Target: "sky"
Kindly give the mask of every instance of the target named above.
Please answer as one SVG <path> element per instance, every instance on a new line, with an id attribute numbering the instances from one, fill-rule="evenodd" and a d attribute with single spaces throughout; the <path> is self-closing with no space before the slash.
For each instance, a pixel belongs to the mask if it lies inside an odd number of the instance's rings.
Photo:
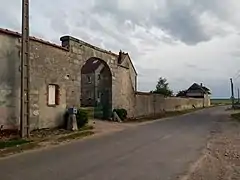
<path id="1" fill-rule="evenodd" d="M 164 77 L 168 80 L 170 88 L 176 92 L 180 90 L 187 89 L 193 82 L 202 83 L 211 89 L 213 97 L 230 97 L 230 87 L 229 78 L 233 77 L 235 85 L 235 90 L 240 84 L 240 52 L 240 4 L 239 0 L 50 0 L 30 0 L 30 35 L 60 44 L 60 37 L 67 34 L 83 40 L 95 45 L 112 51 L 118 53 L 120 49 L 129 53 L 138 73 L 138 91 L 148 91 L 153 90 L 159 77 Z M 0 27 L 21 32 L 21 0 L 0 0 Z"/>

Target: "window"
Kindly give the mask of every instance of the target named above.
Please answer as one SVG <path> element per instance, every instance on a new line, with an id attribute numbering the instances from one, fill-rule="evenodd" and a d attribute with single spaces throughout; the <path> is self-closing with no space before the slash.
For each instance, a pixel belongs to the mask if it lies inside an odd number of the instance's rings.
<path id="1" fill-rule="evenodd" d="M 91 76 L 87 76 L 87 81 L 88 83 L 92 83 L 92 80 Z"/>
<path id="2" fill-rule="evenodd" d="M 92 99 L 92 92 L 88 90 L 87 92 L 86 90 L 86 94 L 88 99 Z"/>
<path id="3" fill-rule="evenodd" d="M 59 105 L 60 101 L 60 89 L 58 85 L 50 84 L 48 86 L 48 105 L 51 106 Z"/>
<path id="4" fill-rule="evenodd" d="M 101 93 L 102 92 L 98 91 L 97 96 L 99 99 L 101 97 Z"/>

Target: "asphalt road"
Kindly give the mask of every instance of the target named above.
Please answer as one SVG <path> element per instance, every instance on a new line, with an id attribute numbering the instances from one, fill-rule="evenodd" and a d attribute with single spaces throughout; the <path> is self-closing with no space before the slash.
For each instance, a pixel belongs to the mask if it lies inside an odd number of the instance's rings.
<path id="1" fill-rule="evenodd" d="M 221 116 L 220 112 L 225 110 L 222 108 L 211 108 L 191 114 L 173 118 L 165 121 L 156 121 L 152 123 L 140 126 L 105 136 L 93 138 L 50 149 L 30 153 L 26 153 L 18 156 L 0 160 L 0 179 L 3 180 L 169 180 L 173 180 L 187 172 L 191 164 L 198 159 L 201 154 L 203 149 L 206 145 L 210 133 L 214 128 L 214 124 Z"/>

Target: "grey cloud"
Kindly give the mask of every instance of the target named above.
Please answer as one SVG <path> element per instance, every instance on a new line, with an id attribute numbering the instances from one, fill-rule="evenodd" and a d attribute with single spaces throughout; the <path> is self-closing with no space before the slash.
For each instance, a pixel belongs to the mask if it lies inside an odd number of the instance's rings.
<path id="1" fill-rule="evenodd" d="M 195 4 L 195 5 L 198 9 L 199 10 L 203 12 L 203 11 L 207 11 L 212 13 L 218 17 L 219 19 L 228 21 L 230 19 L 233 12 L 232 13 L 231 8 L 226 8 L 229 7 L 229 2 L 233 0 L 221 1 L 221 2 L 218 0 L 193 0 L 193 4 Z"/>
<path id="2" fill-rule="evenodd" d="M 134 13 L 131 11 L 121 10 L 119 6 L 117 1 L 109 0 L 95 0 L 95 1 L 94 7 L 92 7 L 92 12 L 99 14 L 107 15 L 109 14 L 114 17 L 117 22 L 122 25 L 125 21 L 126 20 L 130 20 L 134 23 L 139 24 L 139 18 L 138 18 L 136 13 Z"/>
<path id="3" fill-rule="evenodd" d="M 229 80 L 227 79 L 219 81 L 213 80 L 207 80 L 205 85 L 210 88 L 210 89 L 212 93 L 213 97 L 220 97 L 229 98 L 230 96 L 230 89 Z"/>
<path id="4" fill-rule="evenodd" d="M 5 15 L 7 14 L 2 11 L 0 11 L 0 18 L 1 26 L 10 27 L 15 30 L 20 30 L 21 26 L 20 21 L 19 23 L 18 19 L 13 16 L 7 16 Z"/>
<path id="5" fill-rule="evenodd" d="M 21 5 L 20 1 L 16 2 L 17 1 L 6 1 L 3 3 L 2 1 L 2 6 L 0 6 L 0 20 L 1 26 L 3 26 L 7 28 L 10 27 L 14 30 L 21 30 L 21 25 L 20 21 L 21 17 Z M 12 8 L 7 8 L 7 7 L 11 7 Z"/>
<path id="6" fill-rule="evenodd" d="M 75 36 L 75 38 L 79 38 L 85 41 L 89 41 L 90 40 L 90 36 L 87 32 L 82 30 L 83 29 L 74 28 L 71 32 L 71 36 Z"/>
<path id="7" fill-rule="evenodd" d="M 197 70 L 199 72 L 213 71 L 211 70 L 213 69 L 207 68 L 198 67 L 200 66 L 196 64 L 185 63 L 185 65 L 184 63 L 185 67 Z"/>
<path id="8" fill-rule="evenodd" d="M 175 4 L 171 1 L 167 1 L 167 9 L 168 7 L 167 15 L 163 18 L 158 18 L 157 14 L 156 14 L 152 17 L 153 21 L 154 24 L 166 31 L 170 34 L 176 37 L 187 44 L 196 44 L 196 43 L 209 40 L 212 37 L 209 37 L 206 33 L 205 35 L 204 29 L 200 23 L 199 18 L 199 14 L 195 12 L 194 11 L 192 6 L 178 5 Z"/>
<path id="9" fill-rule="evenodd" d="M 63 13 L 59 14 L 58 13 L 56 14 L 52 17 L 51 18 L 51 25 L 52 29 L 58 33 L 62 33 L 63 34 L 67 32 L 69 32 L 69 26 L 67 24 L 67 15 Z"/>
<path id="10" fill-rule="evenodd" d="M 154 6 L 144 7 L 145 0 L 135 0 L 136 4 L 128 9 L 123 9 L 123 7 L 119 7 L 118 0 L 96 0 L 94 5 L 91 0 L 80 2 L 77 0 L 71 0 L 71 4 L 64 0 L 54 1 L 38 0 L 30 2 L 31 22 L 31 34 L 43 37 L 47 40 L 52 40 L 59 43 L 59 36 L 67 33 L 81 39 L 98 46 L 103 46 L 107 49 L 117 52 L 121 49 L 130 53 L 131 57 L 136 64 L 136 68 L 139 74 L 139 86 L 140 90 L 149 90 L 154 88 L 158 77 L 161 76 L 169 75 L 168 79 L 172 88 L 177 90 L 189 86 L 189 80 L 201 81 L 210 84 L 215 96 L 228 95 L 228 88 L 229 82 L 223 80 L 222 75 L 218 81 L 211 81 L 211 76 L 219 76 L 219 72 L 215 73 L 212 67 L 206 68 L 192 61 L 188 64 L 181 64 L 183 69 L 187 71 L 185 75 L 181 74 L 173 74 L 174 70 L 177 73 L 177 67 L 167 68 L 170 63 L 159 63 L 159 69 L 156 62 L 156 69 L 148 69 L 150 63 L 145 66 L 141 66 L 141 63 L 151 62 L 152 59 L 158 59 L 156 51 L 159 50 L 163 58 L 166 53 L 166 59 L 175 58 L 164 51 L 170 51 L 176 48 L 188 54 L 188 47 L 176 41 L 179 40 L 189 45 L 195 45 L 200 42 L 211 40 L 218 32 L 207 32 L 203 24 L 201 24 L 199 17 L 205 12 L 210 12 L 222 21 L 228 21 L 231 17 L 231 8 L 227 8 L 228 1 L 219 2 L 219 0 L 166 0 L 166 8 L 150 9 Z M 5 5 L 0 7 L 0 26 L 20 31 L 21 17 L 21 1 L 17 0 L 5 1 Z M 229 52 L 232 52 L 231 62 L 235 68 L 239 66 L 239 53 L 236 47 L 236 52 L 231 51 L 233 47 L 229 47 Z M 152 27 L 164 30 L 169 36 L 155 34 L 150 31 Z M 105 25 L 100 19 L 106 18 L 114 20 Z M 131 40 L 131 39 L 138 40 L 138 48 Z M 137 31 L 137 25 L 146 30 Z M 160 6 L 159 2 L 164 0 L 156 0 L 156 4 Z M 193 73 L 204 71 L 209 71 L 206 73 Z M 225 31 L 221 31 L 220 36 L 224 35 Z M 207 48 L 199 45 L 197 48 Z M 126 21 L 133 22 L 126 25 Z M 219 62 L 225 58 L 220 57 Z M 189 59 L 194 59 L 192 55 Z M 206 63 L 206 67 L 211 66 Z M 178 45 L 169 49 L 176 44 Z M 182 50 L 179 46 L 184 47 Z M 224 83 L 219 82 L 224 81 Z"/>
<path id="11" fill-rule="evenodd" d="M 200 42 L 208 41 L 217 34 L 205 32 L 204 26 L 201 23 L 199 18 L 202 13 L 206 11 L 205 7 L 219 15 L 219 16 L 225 12 L 220 8 L 223 6 L 216 6 L 216 1 L 208 3 L 204 0 L 202 3 L 196 0 L 188 1 L 190 3 L 184 3 L 187 1 L 182 1 L 168 0 L 164 2 L 166 2 L 166 6 L 164 11 L 162 11 L 162 7 L 148 11 L 141 10 L 140 13 L 133 8 L 128 10 L 124 10 L 119 7 L 117 1 L 107 0 L 97 0 L 93 9 L 96 13 L 101 14 L 111 14 L 120 25 L 121 26 L 125 20 L 131 20 L 135 24 L 142 26 L 147 27 L 155 26 L 163 30 L 168 33 L 175 38 L 180 40 L 185 43 L 189 45 L 194 45 Z M 224 30 L 218 30 L 222 32 L 218 35 L 224 35 Z M 164 38 L 160 40 L 165 40 Z"/>
<path id="12" fill-rule="evenodd" d="M 240 58 L 240 51 L 236 50 L 237 51 L 233 51 L 229 53 L 229 54 L 235 58 Z"/>

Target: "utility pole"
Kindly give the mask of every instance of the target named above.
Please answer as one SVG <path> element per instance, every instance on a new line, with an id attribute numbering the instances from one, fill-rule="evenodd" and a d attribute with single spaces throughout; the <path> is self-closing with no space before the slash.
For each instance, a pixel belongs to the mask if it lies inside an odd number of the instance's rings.
<path id="1" fill-rule="evenodd" d="M 238 90 L 238 105 L 240 101 L 240 93 L 239 95 L 240 91 L 239 93 L 239 87 Z"/>
<path id="2" fill-rule="evenodd" d="M 22 0 L 22 29 L 21 48 L 21 102 L 20 115 L 21 113 L 20 120 L 20 134 L 22 138 L 26 136 L 26 135 L 29 136 L 29 0 Z"/>
<path id="3" fill-rule="evenodd" d="M 232 78 L 230 78 L 231 88 L 231 96 L 232 104 L 232 108 L 234 108 L 234 91 L 233 82 Z"/>

